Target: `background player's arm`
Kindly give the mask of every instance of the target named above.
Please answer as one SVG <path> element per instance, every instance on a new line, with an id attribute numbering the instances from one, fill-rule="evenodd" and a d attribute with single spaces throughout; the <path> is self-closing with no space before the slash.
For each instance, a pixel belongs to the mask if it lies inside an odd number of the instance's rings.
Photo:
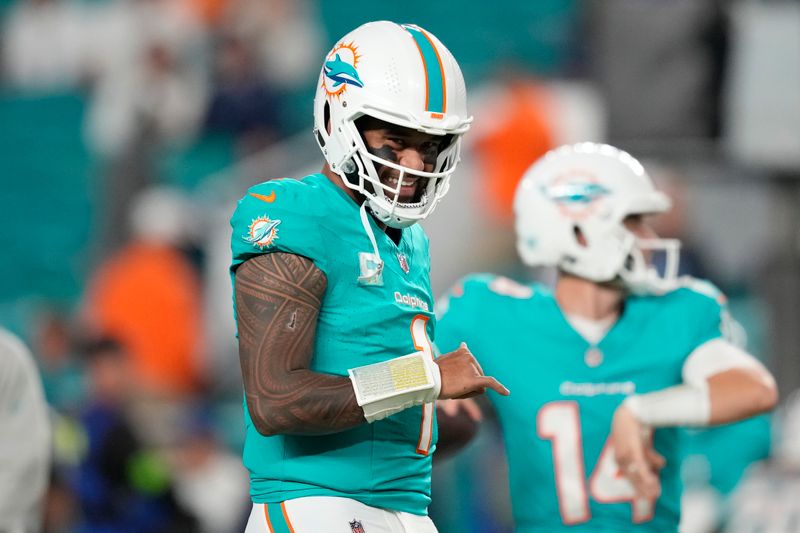
<path id="1" fill-rule="evenodd" d="M 713 373 L 707 376 L 700 375 L 700 379 L 704 379 L 708 390 L 710 406 L 709 425 L 718 425 L 745 419 L 770 410 L 777 404 L 778 393 L 774 378 L 761 364 L 752 364 Z M 707 346 L 712 350 L 739 350 L 733 346 L 720 344 L 715 346 Z M 706 357 L 713 358 L 715 354 L 710 354 Z"/>
<path id="2" fill-rule="evenodd" d="M 766 368 L 752 356 L 726 340 L 719 338 L 707 342 L 696 349 L 687 359 L 683 367 L 683 384 L 651 393 L 629 397 L 621 406 L 629 411 L 641 422 L 652 427 L 689 426 L 708 426 L 738 421 L 772 409 L 777 402 L 777 391 L 774 379 Z"/>
<path id="3" fill-rule="evenodd" d="M 323 434 L 341 431 L 366 422 L 363 409 L 358 405 L 351 380 L 346 377 L 320 373 L 310 370 L 319 311 L 327 284 L 326 276 L 307 258 L 289 253 L 272 253 L 257 256 L 245 262 L 237 269 L 235 281 L 240 359 L 248 411 L 257 430 L 264 435 L 287 434 Z M 441 374 L 440 398 L 467 397 L 483 393 L 487 387 L 505 395 L 509 392 L 493 378 L 484 376 L 469 350 L 463 346 L 435 360 Z"/>
<path id="4" fill-rule="evenodd" d="M 708 342 L 696 349 L 687 360 L 683 367 L 684 384 L 639 396 L 629 397 L 615 412 L 612 434 L 616 459 L 623 471 L 641 495 L 654 498 L 660 490 L 656 473 L 663 465 L 663 460 L 652 448 L 652 444 L 641 436 L 649 433 L 649 428 L 683 426 L 701 427 L 738 421 L 770 410 L 776 406 L 778 395 L 773 377 L 756 359 L 731 343 L 720 338 Z"/>

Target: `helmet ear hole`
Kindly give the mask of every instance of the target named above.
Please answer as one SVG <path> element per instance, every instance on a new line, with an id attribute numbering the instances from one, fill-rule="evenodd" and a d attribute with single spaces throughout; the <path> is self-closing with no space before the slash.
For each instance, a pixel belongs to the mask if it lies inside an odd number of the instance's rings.
<path id="1" fill-rule="evenodd" d="M 623 268 L 629 271 L 633 269 L 635 264 L 635 259 L 632 254 L 628 254 L 625 259 Z"/>
<path id="2" fill-rule="evenodd" d="M 323 108 L 323 120 L 328 134 L 330 135 L 331 131 L 330 110 L 330 105 L 328 101 L 325 101 Z"/>
<path id="3" fill-rule="evenodd" d="M 583 233 L 578 225 L 574 223 L 573 228 L 573 233 L 575 237 L 577 243 L 582 247 L 587 247 L 588 243 Z"/>

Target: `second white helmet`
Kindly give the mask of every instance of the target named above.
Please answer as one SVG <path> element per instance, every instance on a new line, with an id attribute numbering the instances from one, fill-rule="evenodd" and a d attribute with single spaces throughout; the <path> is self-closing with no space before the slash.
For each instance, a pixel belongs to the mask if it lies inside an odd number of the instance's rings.
<path id="1" fill-rule="evenodd" d="M 447 48 L 432 34 L 415 25 L 381 21 L 364 24 L 343 37 L 328 53 L 323 64 L 314 104 L 315 137 L 331 169 L 342 177 L 346 185 L 364 195 L 371 210 L 379 220 L 392 227 L 406 227 L 426 217 L 448 190 L 450 177 L 460 158 L 460 136 L 468 130 L 471 120 L 467 113 L 465 84 L 458 64 Z M 369 152 L 354 122 L 365 115 L 393 124 L 442 137 L 444 142 L 432 171 L 411 170 Z M 407 175 L 428 181 L 419 201 L 412 204 L 398 202 L 402 180 Z M 378 175 L 375 164 L 397 169 L 401 174 L 394 187 L 383 184 Z"/>
<path id="2" fill-rule="evenodd" d="M 661 213 L 671 209 L 671 202 L 667 196 L 656 189 L 642 165 L 628 153 L 608 145 L 587 142 L 559 147 L 547 153 L 527 170 L 516 191 L 514 207 L 516 220 L 517 248 L 523 261 L 532 266 L 555 266 L 564 271 L 595 282 L 606 282 L 620 278 L 627 287 L 636 292 L 658 292 L 672 288 L 677 277 L 679 241 L 672 239 L 639 239 L 622 224 L 627 216 Z M 660 274 L 646 260 L 643 250 L 662 250 L 666 255 L 664 272 Z"/>

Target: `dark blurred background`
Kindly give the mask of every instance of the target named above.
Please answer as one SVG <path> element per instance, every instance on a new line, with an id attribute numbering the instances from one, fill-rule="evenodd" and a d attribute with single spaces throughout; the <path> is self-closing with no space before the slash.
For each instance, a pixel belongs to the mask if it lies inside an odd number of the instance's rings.
<path id="1" fill-rule="evenodd" d="M 468 271 L 491 271 L 528 279 L 515 256 L 510 205 L 517 180 L 531 162 L 555 145 L 584 140 L 610 141 L 643 160 L 660 186 L 675 199 L 675 209 L 656 223 L 661 236 L 683 239 L 681 272 L 711 279 L 728 294 L 733 312 L 748 333 L 748 347 L 776 373 L 786 406 L 773 421 L 766 418 L 688 435 L 686 531 L 748 530 L 741 512 L 757 516 L 762 507 L 734 505 L 751 478 L 798 475 L 800 452 L 780 443 L 800 440 L 797 413 L 786 399 L 800 386 L 800 33 L 800 3 L 795 1 L 635 0 L 497 0 L 486 3 L 410 0 L 400 3 L 306 0 L 0 0 L 0 324 L 25 339 L 37 359 L 54 424 L 54 460 L 44 522 L 46 531 L 241 531 L 249 508 L 247 478 L 239 460 L 243 436 L 240 375 L 231 306 L 228 220 L 236 201 L 253 182 L 319 171 L 323 162 L 312 137 L 312 102 L 322 57 L 339 36 L 368 20 L 413 22 L 436 34 L 456 56 L 466 77 L 475 127 L 467 134 L 464 159 L 446 199 L 424 226 L 431 236 L 433 292 L 440 294 Z M 491 419 L 460 458 L 435 465 L 433 513 L 441 532 L 510 532 L 502 443 Z M 798 512 L 800 497 L 783 503 Z"/>

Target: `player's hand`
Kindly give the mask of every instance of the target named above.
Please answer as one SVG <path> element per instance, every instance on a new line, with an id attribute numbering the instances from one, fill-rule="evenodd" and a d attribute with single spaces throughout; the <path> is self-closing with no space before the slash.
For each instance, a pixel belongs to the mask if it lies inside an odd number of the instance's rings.
<path id="1" fill-rule="evenodd" d="M 651 430 L 639 422 L 628 408 L 621 405 L 616 411 L 613 419 L 611 437 L 616 460 L 621 472 L 632 484 L 638 497 L 655 500 L 660 495 L 661 487 L 659 476 L 659 472 L 665 464 L 665 459 L 652 448 Z"/>
<path id="2" fill-rule="evenodd" d="M 485 393 L 487 388 L 491 389 L 502 395 L 510 395 L 509 391 L 493 377 L 485 376 L 480 366 L 465 344 L 463 342 L 458 349 L 454 351 L 439 357 L 434 361 L 438 364 L 440 371 L 442 384 L 439 399 L 460 399 L 472 397 Z"/>

